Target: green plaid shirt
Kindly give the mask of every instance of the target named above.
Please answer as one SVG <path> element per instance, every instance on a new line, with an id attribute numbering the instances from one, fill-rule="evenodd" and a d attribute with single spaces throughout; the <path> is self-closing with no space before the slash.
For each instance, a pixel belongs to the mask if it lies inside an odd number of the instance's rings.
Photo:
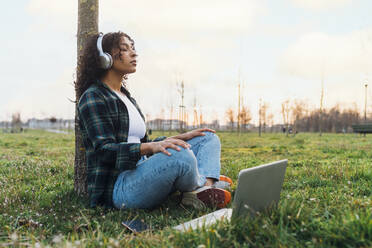
<path id="1" fill-rule="evenodd" d="M 79 101 L 78 106 L 78 111 L 79 123 L 83 138 L 84 145 L 86 149 L 88 191 L 91 208 L 100 205 L 107 207 L 113 207 L 112 196 L 114 185 L 118 175 L 123 171 L 137 168 L 136 164 L 140 158 L 140 143 L 127 143 L 129 127 L 129 117 L 127 109 L 125 105 L 107 85 L 98 81 L 84 92 Z M 136 102 L 130 95 L 130 94 L 123 86 L 121 90 L 135 106 L 144 120 L 145 119 Z M 141 143 L 150 142 L 146 131 L 145 137 L 141 139 Z M 153 141 L 162 141 L 165 137 L 159 137 Z"/>

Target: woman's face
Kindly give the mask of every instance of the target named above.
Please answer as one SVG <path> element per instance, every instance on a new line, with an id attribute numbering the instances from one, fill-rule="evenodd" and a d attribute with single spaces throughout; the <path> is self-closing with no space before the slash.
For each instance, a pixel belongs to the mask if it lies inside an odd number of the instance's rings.
<path id="1" fill-rule="evenodd" d="M 121 49 L 115 48 L 114 48 L 112 52 L 113 56 L 113 64 L 112 69 L 116 70 L 124 74 L 134 73 L 136 70 L 137 61 L 136 59 L 137 55 L 133 44 L 126 36 L 122 36 L 120 39 L 119 48 Z"/>

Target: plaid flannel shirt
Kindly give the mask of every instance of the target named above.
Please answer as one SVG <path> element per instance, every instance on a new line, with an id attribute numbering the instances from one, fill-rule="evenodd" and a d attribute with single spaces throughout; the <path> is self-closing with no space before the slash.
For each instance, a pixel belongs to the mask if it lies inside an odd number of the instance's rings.
<path id="1" fill-rule="evenodd" d="M 129 115 L 126 106 L 108 86 L 102 82 L 97 80 L 97 82 L 88 88 L 81 97 L 78 104 L 78 111 L 79 123 L 82 134 L 84 145 L 86 149 L 87 174 L 89 199 L 91 208 L 100 205 L 107 207 L 113 207 L 112 195 L 115 182 L 118 176 L 122 171 L 136 169 L 136 164 L 140 158 L 140 143 L 127 143 L 129 127 Z M 145 119 L 135 100 L 131 97 L 129 92 L 123 86 L 121 90 L 135 106 L 144 120 Z M 150 142 L 146 131 L 145 137 L 141 139 L 141 143 Z M 162 136 L 153 141 L 159 141 L 166 138 Z"/>

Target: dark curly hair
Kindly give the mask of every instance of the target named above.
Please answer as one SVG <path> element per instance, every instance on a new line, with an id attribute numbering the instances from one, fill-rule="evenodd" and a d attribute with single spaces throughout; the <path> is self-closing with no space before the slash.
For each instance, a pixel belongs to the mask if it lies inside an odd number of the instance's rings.
<path id="1" fill-rule="evenodd" d="M 76 97 L 76 101 L 80 101 L 79 100 L 81 96 L 95 81 L 103 76 L 107 70 L 101 68 L 100 66 L 99 53 L 97 49 L 97 41 L 99 34 L 94 34 L 89 37 L 86 44 L 85 43 L 85 48 L 82 54 L 78 60 L 77 71 L 77 75 L 75 83 Z M 109 53 L 114 59 L 122 59 L 119 52 L 116 56 L 112 56 L 112 49 L 116 48 L 120 49 L 119 42 L 120 44 L 120 38 L 123 36 L 127 37 L 132 43 L 134 48 L 134 41 L 126 34 L 120 31 L 105 34 L 102 41 L 102 47 L 104 52 Z M 127 79 L 126 74 L 123 79 L 123 85 L 125 79 Z"/>

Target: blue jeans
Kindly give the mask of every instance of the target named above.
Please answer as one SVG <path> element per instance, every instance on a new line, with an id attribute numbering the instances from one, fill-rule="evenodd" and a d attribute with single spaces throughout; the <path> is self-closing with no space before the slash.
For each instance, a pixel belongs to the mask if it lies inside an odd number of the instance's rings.
<path id="1" fill-rule="evenodd" d="M 133 170 L 128 170 L 121 173 L 118 177 L 115 184 L 113 194 L 113 201 L 116 208 L 152 208 L 162 203 L 167 197 L 171 193 L 177 190 L 184 192 L 191 191 L 206 184 L 206 178 L 213 178 L 219 181 L 220 171 L 220 160 L 221 146 L 218 136 L 210 132 L 205 132 L 206 136 L 199 136 L 187 141 L 191 145 L 190 149 L 181 148 L 180 152 L 173 149 L 166 149 L 173 155 L 169 156 L 162 153 L 157 153 L 148 158 L 142 157 L 137 164 L 137 168 Z"/>

